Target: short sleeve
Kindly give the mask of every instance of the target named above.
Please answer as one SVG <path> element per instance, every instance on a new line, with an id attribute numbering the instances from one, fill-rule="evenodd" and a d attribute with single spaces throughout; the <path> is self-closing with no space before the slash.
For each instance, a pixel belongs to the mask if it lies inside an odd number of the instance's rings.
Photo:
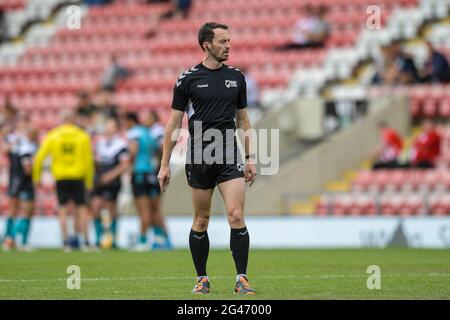
<path id="1" fill-rule="evenodd" d="M 130 159 L 130 157 L 127 147 L 126 149 L 125 147 L 121 149 L 117 156 L 119 161 L 122 162 L 122 161 L 126 161 Z"/>
<path id="2" fill-rule="evenodd" d="M 187 84 L 188 80 L 181 78 L 183 74 L 177 79 L 177 81 L 173 89 L 172 109 L 178 110 L 184 112 L 188 103 L 189 100 L 188 95 Z"/>
<path id="3" fill-rule="evenodd" d="M 21 143 L 19 148 L 19 152 L 18 152 L 20 157 L 26 156 L 30 156 L 30 157 L 36 153 L 37 147 L 35 144 L 28 141 L 23 141 L 22 139 L 22 143 Z"/>
<path id="4" fill-rule="evenodd" d="M 130 141 L 135 140 L 139 140 L 139 134 L 138 130 L 135 130 L 134 128 L 127 131 L 127 139 Z"/>
<path id="5" fill-rule="evenodd" d="M 32 154 L 25 154 L 20 157 L 20 161 L 22 165 L 27 165 L 32 163 Z"/>
<path id="6" fill-rule="evenodd" d="M 245 78 L 243 74 L 242 76 L 241 84 L 240 86 L 237 101 L 237 108 L 240 109 L 247 107 L 247 88 Z"/>
<path id="7" fill-rule="evenodd" d="M 162 143 L 164 136 L 164 127 L 160 126 L 156 126 L 151 129 L 151 134 L 157 141 L 160 145 Z"/>

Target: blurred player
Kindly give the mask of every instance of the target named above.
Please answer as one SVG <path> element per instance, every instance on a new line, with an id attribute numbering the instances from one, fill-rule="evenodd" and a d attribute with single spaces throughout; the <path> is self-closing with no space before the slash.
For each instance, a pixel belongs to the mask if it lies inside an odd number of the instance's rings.
<path id="1" fill-rule="evenodd" d="M 164 217 L 161 211 L 161 192 L 159 184 L 153 185 L 154 190 L 155 188 L 154 196 L 150 198 L 151 213 L 152 215 L 151 222 L 151 226 L 154 230 L 154 241 L 152 247 L 154 249 L 171 249 L 172 247 L 167 230 Z M 146 115 L 143 124 L 149 128 L 150 133 L 157 142 L 159 147 L 153 158 L 153 162 L 154 172 L 159 172 L 160 163 L 162 154 L 162 145 L 164 134 L 164 128 L 160 123 L 159 116 L 154 110 L 150 110 Z"/>
<path id="2" fill-rule="evenodd" d="M 64 250 L 68 251 L 72 247 L 78 247 L 79 237 L 84 238 L 82 242 L 87 248 L 89 246 L 87 228 L 88 212 L 86 194 L 86 188 L 89 192 L 93 188 L 94 170 L 94 165 L 91 141 L 89 135 L 82 129 L 75 125 L 76 117 L 72 112 L 67 111 L 62 114 L 62 124 L 48 132 L 39 149 L 36 156 L 33 168 L 33 180 L 35 184 L 39 183 L 44 160 L 49 156 L 51 157 L 51 170 L 55 180 L 59 207 L 59 214 L 64 246 Z M 67 212 L 71 203 L 75 205 L 74 216 L 75 232 L 79 234 L 74 237 L 73 241 L 69 241 L 67 226 Z"/>
<path id="3" fill-rule="evenodd" d="M 91 207 L 94 219 L 96 235 L 96 246 L 100 246 L 101 241 L 104 229 L 101 218 L 101 209 L 107 209 L 111 217 L 110 222 L 109 231 L 112 235 L 112 247 L 116 249 L 117 212 L 117 200 L 121 187 L 121 175 L 130 167 L 129 156 L 126 140 L 119 136 L 117 119 L 111 118 L 106 121 L 104 135 L 99 138 L 95 145 L 95 155 L 96 171 L 95 186 L 91 203 Z"/>
<path id="4" fill-rule="evenodd" d="M 254 290 L 249 286 L 246 273 L 249 249 L 249 234 L 244 220 L 245 182 L 253 183 L 256 176 L 256 167 L 253 159 L 255 155 L 249 153 L 251 140 L 249 136 L 246 137 L 245 149 L 248 162 L 246 166 L 242 163 L 234 136 L 236 125 L 245 132 L 252 128 L 246 110 L 247 102 L 245 77 L 240 71 L 223 63 L 228 59 L 230 47 L 230 37 L 228 31 L 228 26 L 215 23 L 207 23 L 199 29 L 198 39 L 199 43 L 206 56 L 203 62 L 182 73 L 177 80 L 174 89 L 171 115 L 165 130 L 161 167 L 158 177 L 163 192 L 170 182 L 170 159 L 172 150 L 176 142 L 173 136 L 175 130 L 181 127 L 182 119 L 185 111 L 189 119 L 190 143 L 185 170 L 188 182 L 191 188 L 194 210 L 194 219 L 189 238 L 189 244 L 193 260 L 197 273 L 197 282 L 192 292 L 196 294 L 210 293 L 209 279 L 206 272 L 206 267 L 209 250 L 209 240 L 207 232 L 211 207 L 211 200 L 215 187 L 218 186 L 226 208 L 228 221 L 231 228 L 230 246 L 237 271 L 235 293 L 244 294 L 255 294 Z M 223 156 L 209 160 L 202 157 L 210 149 L 220 151 Z M 207 139 L 205 133 L 214 134 L 215 139 Z M 216 137 L 219 130 L 222 139 Z"/>
<path id="5" fill-rule="evenodd" d="M 22 235 L 22 243 L 17 245 L 19 249 L 28 250 L 27 246 L 32 214 L 34 211 L 34 198 L 35 194 L 31 176 L 32 170 L 32 160 L 37 148 L 37 131 L 26 126 L 30 124 L 26 116 L 21 115 L 17 123 L 17 129 L 9 134 L 6 138 L 3 151 L 7 153 L 10 161 L 9 182 L 8 194 L 10 198 L 10 215 L 7 219 L 5 238 L 3 245 L 3 250 L 9 250 L 14 247 L 16 235 Z M 18 219 L 21 207 L 25 213 L 23 219 Z"/>
<path id="6" fill-rule="evenodd" d="M 139 251 L 148 250 L 147 241 L 147 233 L 148 229 L 152 223 L 152 217 L 150 201 L 152 197 L 156 196 L 158 192 L 155 186 L 159 183 L 154 172 L 154 166 L 152 162 L 153 156 L 158 149 L 157 141 L 152 136 L 148 128 L 140 124 L 136 113 L 130 112 L 125 113 L 125 125 L 128 130 L 127 135 L 129 142 L 129 149 L 132 166 L 132 190 L 136 206 L 140 216 L 141 221 L 140 232 L 138 243 L 135 249 Z"/>

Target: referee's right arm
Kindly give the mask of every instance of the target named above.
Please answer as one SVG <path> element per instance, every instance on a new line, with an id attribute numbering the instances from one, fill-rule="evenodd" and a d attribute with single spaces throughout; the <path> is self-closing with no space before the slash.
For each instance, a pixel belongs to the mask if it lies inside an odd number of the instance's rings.
<path id="1" fill-rule="evenodd" d="M 160 187 L 162 192 L 165 192 L 170 180 L 170 168 L 169 166 L 172 150 L 176 144 L 179 134 L 179 130 L 176 130 L 181 128 L 184 112 L 176 109 L 172 109 L 171 114 L 165 129 L 163 144 L 163 151 L 160 170 L 158 176 Z"/>

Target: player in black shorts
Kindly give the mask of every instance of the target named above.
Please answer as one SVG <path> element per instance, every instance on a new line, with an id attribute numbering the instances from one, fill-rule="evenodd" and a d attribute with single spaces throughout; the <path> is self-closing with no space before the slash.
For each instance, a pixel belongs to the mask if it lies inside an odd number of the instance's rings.
<path id="1" fill-rule="evenodd" d="M 147 237 L 148 229 L 153 223 L 153 218 L 151 202 L 154 197 L 160 193 L 159 185 L 155 170 L 155 166 L 152 160 L 154 154 L 160 147 L 155 139 L 150 133 L 149 128 L 141 124 L 136 113 L 128 112 L 125 116 L 125 125 L 127 129 L 127 135 L 129 146 L 130 156 L 132 164 L 132 190 L 137 210 L 140 216 L 141 223 L 140 226 L 140 233 L 138 241 L 134 249 L 138 251 L 144 251 L 149 249 L 147 242 Z"/>
<path id="2" fill-rule="evenodd" d="M 88 229 L 87 227 L 89 214 L 89 210 L 87 204 L 86 193 L 92 191 L 94 176 L 94 163 L 91 140 L 87 132 L 76 125 L 77 120 L 75 114 L 68 110 L 64 110 L 61 115 L 62 124 L 48 132 L 42 141 L 34 159 L 33 170 L 33 183 L 38 184 L 40 180 L 44 162 L 47 157 L 51 157 L 51 171 L 56 183 L 56 192 L 58 200 L 58 211 L 63 241 L 63 249 L 66 251 L 79 247 L 81 243 L 83 249 L 89 249 Z M 67 214 L 72 207 L 74 207 L 74 230 L 76 234 L 69 238 L 69 230 L 67 227 Z"/>
<path id="3" fill-rule="evenodd" d="M 32 171 L 32 160 L 37 148 L 37 132 L 33 129 L 25 127 L 28 125 L 26 117 L 22 117 L 18 122 L 18 129 L 8 135 L 4 144 L 5 148 L 4 151 L 7 152 L 10 164 L 8 193 L 10 200 L 10 215 L 7 219 L 5 238 L 3 245 L 3 250 L 9 250 L 15 246 L 15 237 L 20 234 L 22 236 L 21 243 L 17 244 L 19 249 L 28 249 L 27 245 L 31 222 L 31 218 L 34 211 L 34 203 L 35 193 L 31 175 Z M 25 216 L 19 220 L 18 217 L 20 208 L 23 209 Z"/>
<path id="4" fill-rule="evenodd" d="M 226 208 L 228 221 L 231 227 L 230 246 L 237 271 L 235 293 L 244 294 L 254 294 L 255 290 L 249 286 L 246 273 L 249 249 L 249 235 L 244 221 L 245 181 L 253 184 L 256 174 L 256 166 L 252 159 L 254 154 L 249 154 L 251 141 L 250 136 L 246 136 L 245 150 L 247 161 L 245 165 L 240 158 L 234 135 L 237 127 L 246 131 L 252 128 L 247 113 L 246 85 L 244 75 L 237 69 L 222 63 L 228 59 L 230 47 L 230 38 L 227 25 L 210 22 L 200 28 L 198 36 L 199 43 L 206 56 L 203 62 L 183 72 L 176 81 L 173 94 L 172 111 L 165 130 L 162 161 L 158 177 L 163 191 L 167 188 L 170 178 L 169 164 L 172 150 L 177 139 L 172 139 L 172 135 L 181 125 L 184 112 L 188 114 L 190 135 L 186 167 L 187 182 L 191 186 L 194 211 L 194 220 L 189 239 L 189 244 L 193 260 L 197 273 L 197 282 L 192 292 L 198 294 L 210 293 L 209 279 L 206 272 L 206 267 L 209 250 L 209 241 L 207 231 L 210 216 L 211 200 L 214 188 L 218 186 Z"/>
<path id="5" fill-rule="evenodd" d="M 100 214 L 102 209 L 108 210 L 110 217 L 110 222 L 108 230 L 112 235 L 112 247 L 116 248 L 117 214 L 117 200 L 121 187 L 121 175 L 130 167 L 129 155 L 126 140 L 119 136 L 118 127 L 118 120 L 111 118 L 106 121 L 104 135 L 99 138 L 95 145 L 95 153 L 96 174 L 92 196 L 91 207 L 93 215 L 96 234 L 96 246 L 99 247 L 104 230 Z"/>

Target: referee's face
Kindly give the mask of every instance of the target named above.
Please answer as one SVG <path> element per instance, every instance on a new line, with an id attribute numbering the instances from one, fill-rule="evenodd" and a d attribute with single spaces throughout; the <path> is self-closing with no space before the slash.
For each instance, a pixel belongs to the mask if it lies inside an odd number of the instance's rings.
<path id="1" fill-rule="evenodd" d="M 215 59 L 216 61 L 220 62 L 228 60 L 230 47 L 230 37 L 228 31 L 217 27 L 214 31 L 214 37 L 212 43 L 209 47 L 208 51 L 209 55 Z"/>

